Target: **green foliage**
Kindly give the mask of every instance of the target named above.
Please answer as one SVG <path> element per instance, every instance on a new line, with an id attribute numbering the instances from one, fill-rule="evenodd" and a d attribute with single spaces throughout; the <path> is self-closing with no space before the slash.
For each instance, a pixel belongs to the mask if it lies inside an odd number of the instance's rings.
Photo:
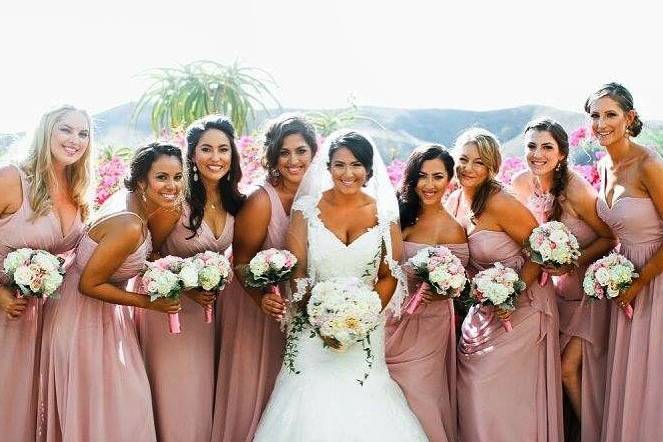
<path id="1" fill-rule="evenodd" d="M 656 149 L 661 156 L 663 156 L 663 127 L 658 129 L 647 129 L 638 137 L 638 141 L 645 145 L 649 146 Z"/>
<path id="2" fill-rule="evenodd" d="M 104 145 L 106 146 L 101 147 L 98 153 L 98 159 L 108 161 L 112 159 L 113 157 L 117 157 L 127 162 L 133 158 L 134 150 L 128 147 L 124 146 L 118 146 L 110 144 Z"/>
<path id="3" fill-rule="evenodd" d="M 151 126 L 155 133 L 174 127 L 185 127 L 197 119 L 209 114 L 220 113 L 227 115 L 233 123 L 238 134 L 242 134 L 246 128 L 249 119 L 255 119 L 256 106 L 267 111 L 265 97 L 279 105 L 269 88 L 276 85 L 271 76 L 265 71 L 257 68 L 245 67 L 236 62 L 230 65 L 225 65 L 212 61 L 200 60 L 174 68 L 158 68 L 150 71 L 146 74 L 154 83 L 141 97 L 134 111 L 134 122 L 146 106 L 151 106 Z"/>

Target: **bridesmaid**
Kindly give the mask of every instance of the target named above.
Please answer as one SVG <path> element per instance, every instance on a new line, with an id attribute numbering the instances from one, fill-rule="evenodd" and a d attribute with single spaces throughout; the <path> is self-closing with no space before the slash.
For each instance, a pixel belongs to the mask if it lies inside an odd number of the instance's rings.
<path id="1" fill-rule="evenodd" d="M 391 376 L 401 387 L 411 408 L 421 423 L 430 440 L 443 442 L 456 440 L 456 345 L 453 302 L 450 298 L 434 295 L 427 290 L 420 305 L 411 315 L 404 312 L 400 320 L 389 318 L 386 325 L 386 359 Z M 441 244 L 448 248 L 467 266 L 469 255 L 466 235 L 462 226 L 445 210 L 442 201 L 454 172 L 454 160 L 443 146 L 433 144 L 419 147 L 414 150 L 407 161 L 404 180 L 398 193 L 401 223 L 404 241 L 404 260 L 411 258 L 422 248 Z M 412 273 L 408 273 L 409 294 L 418 291 L 421 280 Z"/>
<path id="2" fill-rule="evenodd" d="M 25 162 L 19 166 L 7 165 L 0 168 L 0 261 L 4 261 L 8 253 L 20 248 L 42 249 L 55 254 L 61 254 L 73 250 L 83 231 L 83 220 L 88 216 L 88 206 L 85 199 L 91 177 L 91 124 L 89 114 L 72 106 L 61 106 L 44 114 L 41 118 Z M 2 353 L 0 365 L 0 432 L 4 441 L 33 441 L 35 437 L 35 424 L 37 416 L 37 397 L 43 302 L 35 299 L 16 298 L 12 289 L 5 285 L 8 281 L 5 274 L 0 271 L 0 346 Z"/>
<path id="3" fill-rule="evenodd" d="M 620 242 L 620 253 L 633 262 L 640 276 L 629 289 L 621 293 L 612 304 L 609 340 L 606 392 L 602 431 L 602 441 L 640 441 L 659 440 L 663 431 L 663 421 L 660 407 L 663 394 L 663 347 L 659 344 L 663 331 L 663 246 L 663 162 L 657 153 L 634 142 L 630 137 L 639 135 L 643 125 L 634 108 L 633 98 L 627 89 L 615 82 L 603 86 L 586 100 L 585 109 L 591 119 L 592 131 L 608 154 L 601 162 L 599 168 L 602 179 L 602 188 L 597 206 L 599 215 L 614 231 Z M 627 319 L 621 308 L 630 303 L 634 310 L 633 320 Z"/>
<path id="4" fill-rule="evenodd" d="M 582 282 L 589 264 L 608 253 L 616 244 L 614 236 L 608 227 L 598 216 L 596 209 L 597 193 L 591 185 L 576 172 L 568 168 L 569 143 L 567 133 L 558 122 L 548 119 L 540 119 L 529 122 L 525 129 L 526 157 L 528 169 L 515 176 L 512 182 L 518 197 L 535 215 L 541 223 L 554 220 L 563 222 L 576 237 L 581 245 L 583 252 L 578 261 L 578 267 L 544 268 L 549 275 L 557 276 L 555 283 L 560 321 L 560 345 L 562 352 L 562 382 L 572 407 L 581 424 L 581 437 L 583 441 L 598 441 L 600 437 L 604 398 L 604 386 L 609 324 L 609 304 L 602 302 L 588 303 L 584 301 Z"/>
<path id="5" fill-rule="evenodd" d="M 521 247 L 537 224 L 536 220 L 523 204 L 505 190 L 495 179 L 501 163 L 500 145 L 494 135 L 482 129 L 469 129 L 456 140 L 458 160 L 457 173 L 461 188 L 450 197 L 449 206 L 468 233 L 471 271 L 479 271 L 491 267 L 496 261 L 517 270 L 529 288 L 519 296 L 516 310 L 511 312 L 491 307 L 472 306 L 462 325 L 458 350 L 457 381 L 459 440 L 476 442 L 527 441 L 561 441 L 563 437 L 561 405 L 561 383 L 558 332 L 558 317 L 552 284 L 540 286 L 538 282 L 540 267 L 524 257 Z M 508 333 L 503 329 L 501 319 L 511 319 L 513 330 Z"/>
<path id="6" fill-rule="evenodd" d="M 125 291 L 127 281 L 140 272 L 151 249 L 151 236 L 147 226 L 147 220 L 161 209 L 169 210 L 178 207 L 182 184 L 181 151 L 173 145 L 153 143 L 137 149 L 130 166 L 130 177 L 124 181 L 129 193 L 119 192 L 106 206 L 105 214 L 98 217 L 84 234 L 77 248 L 76 258 L 64 280 L 60 300 L 48 309 L 45 317 L 40 394 L 40 415 L 37 439 L 51 441 L 156 441 L 149 385 L 134 326 L 128 306 L 153 309 L 165 313 L 180 311 L 180 301 L 162 298 L 151 303 L 147 296 Z"/>
<path id="7" fill-rule="evenodd" d="M 236 283 L 220 298 L 221 324 L 221 337 L 219 367 L 217 380 L 212 441 L 240 442 L 252 440 L 262 413 L 268 401 L 281 365 L 284 337 L 275 318 L 282 316 L 284 311 L 284 302 L 278 295 L 250 289 L 246 291 Z M 271 122 L 266 134 L 263 164 L 269 173 L 266 182 L 250 196 L 237 216 L 233 241 L 234 264 L 240 280 L 243 269 L 258 251 L 269 248 L 284 248 L 291 204 L 303 176 L 317 149 L 316 135 L 313 126 L 302 117 L 285 113 Z"/>
<path id="8" fill-rule="evenodd" d="M 159 312 L 144 310 L 137 311 L 140 339 L 151 389 L 158 441 L 211 441 L 215 377 L 215 325 L 204 321 L 204 308 L 214 306 L 216 294 L 191 289 L 181 301 L 183 310 L 179 315 L 183 333 L 175 335 L 169 333 L 167 323 Z M 161 256 L 171 255 L 189 257 L 203 251 L 225 252 L 232 242 L 234 219 L 245 198 L 237 188 L 242 175 L 233 126 L 229 119 L 220 115 L 211 115 L 191 123 L 186 132 L 188 181 L 190 185 L 181 218 L 161 249 Z"/>

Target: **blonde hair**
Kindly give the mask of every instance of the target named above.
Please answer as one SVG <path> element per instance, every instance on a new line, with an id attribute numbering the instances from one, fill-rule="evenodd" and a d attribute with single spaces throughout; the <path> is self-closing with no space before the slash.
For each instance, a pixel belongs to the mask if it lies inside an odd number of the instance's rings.
<path id="1" fill-rule="evenodd" d="M 57 186 L 57 181 L 53 167 L 51 148 L 51 138 L 55 126 L 67 113 L 78 112 L 86 118 L 90 135 L 88 139 L 88 145 L 80 159 L 75 163 L 66 167 L 65 171 L 73 201 L 80 210 L 82 219 L 86 220 L 89 213 L 89 206 L 87 198 L 92 175 L 92 120 L 87 112 L 70 105 L 62 105 L 43 114 L 35 131 L 26 159 L 22 164 L 22 168 L 31 184 L 28 197 L 33 214 L 32 220 L 47 214 L 52 208 L 52 203 L 49 190 L 52 186 Z"/>
<path id="2" fill-rule="evenodd" d="M 488 171 L 488 177 L 486 181 L 480 185 L 474 195 L 471 206 L 473 214 L 473 221 L 474 223 L 485 209 L 490 196 L 498 191 L 502 188 L 502 184 L 496 179 L 502 163 L 501 148 L 498 138 L 488 130 L 477 128 L 471 128 L 462 133 L 457 139 L 455 143 L 455 149 L 457 152 L 464 146 L 468 144 L 472 144 L 476 146 L 478 154 Z"/>

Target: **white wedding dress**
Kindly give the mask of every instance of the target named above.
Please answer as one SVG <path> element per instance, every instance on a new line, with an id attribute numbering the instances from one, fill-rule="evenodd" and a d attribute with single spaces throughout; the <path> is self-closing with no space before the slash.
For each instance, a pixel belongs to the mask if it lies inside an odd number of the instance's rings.
<path id="1" fill-rule="evenodd" d="M 296 374 L 284 364 L 278 376 L 274 391 L 264 412 L 255 436 L 255 441 L 284 442 L 313 441 L 380 441 L 428 441 L 417 419 L 410 409 L 399 386 L 390 377 L 384 357 L 384 321 L 370 334 L 370 346 L 373 356 L 372 369 L 368 369 L 367 354 L 360 342 L 343 352 L 323 347 L 323 341 L 307 325 L 296 334 L 297 352 L 293 361 Z M 370 229 L 347 246 L 321 223 L 315 199 L 304 198 L 295 208 L 303 213 L 308 227 L 308 263 L 309 275 L 315 275 L 313 283 L 335 277 L 358 277 L 372 285 L 377 274 L 382 248 L 382 224 Z M 359 381 L 364 379 L 364 373 L 370 373 L 362 385 Z"/>

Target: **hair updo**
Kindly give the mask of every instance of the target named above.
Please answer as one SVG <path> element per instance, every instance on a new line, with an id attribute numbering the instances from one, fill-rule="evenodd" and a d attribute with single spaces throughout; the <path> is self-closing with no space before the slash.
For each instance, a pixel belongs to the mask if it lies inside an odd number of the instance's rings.
<path id="1" fill-rule="evenodd" d="M 279 181 L 280 176 L 278 169 L 278 162 L 284 139 L 289 135 L 298 134 L 302 136 L 307 144 L 310 148 L 314 157 L 318 147 L 315 129 L 313 125 L 304 116 L 297 114 L 287 113 L 279 116 L 268 123 L 268 127 L 266 131 L 263 149 L 262 166 L 268 171 L 268 179 L 274 184 Z"/>
<path id="2" fill-rule="evenodd" d="M 597 100 L 604 97 L 608 97 L 614 100 L 625 113 L 632 111 L 635 111 L 633 98 L 630 92 L 622 85 L 616 82 L 612 82 L 604 85 L 588 97 L 585 103 L 584 108 L 586 113 L 590 113 L 590 106 Z M 643 124 L 636 110 L 633 122 L 627 127 L 627 133 L 632 136 L 638 136 L 641 132 L 643 128 Z"/>
<path id="3" fill-rule="evenodd" d="M 353 131 L 343 131 L 336 134 L 332 134 L 329 144 L 328 166 L 330 166 L 332 158 L 335 152 L 342 148 L 347 148 L 365 168 L 367 173 L 366 182 L 368 182 L 373 175 L 373 153 L 374 147 L 370 140 L 359 132 Z"/>
<path id="4" fill-rule="evenodd" d="M 154 142 L 139 147 L 135 152 L 129 166 L 129 175 L 124 181 L 125 188 L 130 191 L 135 191 L 139 188 L 138 183 L 141 181 L 146 181 L 149 172 L 154 162 L 162 156 L 171 156 L 177 158 L 182 164 L 182 154 L 180 148 L 168 143 Z"/>

